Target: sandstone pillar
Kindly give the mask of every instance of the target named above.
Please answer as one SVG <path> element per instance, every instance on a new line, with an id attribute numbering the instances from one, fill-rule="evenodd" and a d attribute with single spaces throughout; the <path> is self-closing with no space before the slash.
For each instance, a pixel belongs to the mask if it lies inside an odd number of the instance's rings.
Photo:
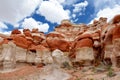
<path id="1" fill-rule="evenodd" d="M 3 57 L 4 55 L 3 64 L 3 69 L 7 70 L 5 69 L 11 69 L 15 68 L 16 60 L 15 56 L 16 52 L 15 51 L 16 45 L 12 42 L 8 42 L 8 44 L 3 44 L 3 47 L 2 54 L 4 54 Z"/>

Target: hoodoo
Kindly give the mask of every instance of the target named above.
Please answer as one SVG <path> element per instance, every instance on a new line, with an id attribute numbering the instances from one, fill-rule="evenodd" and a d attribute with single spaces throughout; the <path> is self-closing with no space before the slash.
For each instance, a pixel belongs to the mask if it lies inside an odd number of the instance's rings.
<path id="1" fill-rule="evenodd" d="M 54 65 L 54 68 L 56 65 L 60 67 L 56 67 L 58 68 L 63 67 L 67 67 L 71 68 L 75 67 L 75 69 L 77 64 L 81 70 L 81 67 L 95 66 L 103 64 L 105 65 L 109 65 L 115 68 L 120 68 L 120 15 L 116 15 L 110 22 L 107 22 L 107 18 L 102 17 L 98 20 L 94 20 L 93 23 L 88 25 L 84 24 L 76 24 L 72 23 L 68 20 L 63 20 L 60 25 L 56 26 L 54 30 L 54 31 L 51 32 L 47 34 L 45 34 L 37 29 L 34 28 L 33 30 L 25 29 L 22 32 L 17 29 L 13 30 L 9 36 L 8 35 L 0 34 L 0 80 L 3 80 L 2 76 L 1 72 L 2 70 L 4 74 L 4 71 L 9 70 L 7 71 L 14 70 L 19 70 L 18 66 L 22 64 L 34 66 L 37 66 L 37 68 L 42 67 L 46 65 Z M 23 75 L 16 72 L 15 74 L 18 74 L 19 76 Z M 34 72 L 33 68 L 29 68 L 31 69 L 30 73 L 33 69 L 33 73 Z M 18 79 L 14 79 L 8 79 L 10 80 L 16 80 Z M 4 78 L 4 80 L 9 80 L 5 78 Z M 35 67 L 34 67 L 36 71 L 37 71 Z M 30 79 L 30 80 L 34 80 L 34 79 Z M 53 71 L 55 70 L 50 69 Z M 37 79 L 35 79 L 35 80 L 39 80 Z M 24 73 L 27 74 L 29 73 Z M 26 80 L 28 79 L 23 79 Z"/>

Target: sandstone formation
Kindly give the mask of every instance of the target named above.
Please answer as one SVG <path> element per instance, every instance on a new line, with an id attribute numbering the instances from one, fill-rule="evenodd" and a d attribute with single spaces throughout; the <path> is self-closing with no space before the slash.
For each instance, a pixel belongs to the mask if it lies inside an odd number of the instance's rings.
<path id="1" fill-rule="evenodd" d="M 56 26 L 53 32 L 47 33 L 49 34 L 43 34 L 45 33 L 39 31 L 38 29 L 34 29 L 31 31 L 28 29 L 24 29 L 23 32 L 20 31 L 16 29 L 12 31 L 10 36 L 5 36 L 7 35 L 0 34 L 0 66 L 3 66 L 4 69 L 11 69 L 15 67 L 16 63 L 28 63 L 37 65 L 41 64 L 41 63 L 46 65 L 55 63 L 61 65 L 65 62 L 72 63 L 74 67 L 74 63 L 78 62 L 79 64 L 84 66 L 91 65 L 95 65 L 100 63 L 101 62 L 105 63 L 106 64 L 112 65 L 115 67 L 120 67 L 120 19 L 120 15 L 117 15 L 111 20 L 112 21 L 107 23 L 107 19 L 102 17 L 98 20 L 96 20 L 91 24 L 87 25 L 83 24 L 74 24 L 72 23 L 68 20 L 63 20 L 60 25 Z"/>

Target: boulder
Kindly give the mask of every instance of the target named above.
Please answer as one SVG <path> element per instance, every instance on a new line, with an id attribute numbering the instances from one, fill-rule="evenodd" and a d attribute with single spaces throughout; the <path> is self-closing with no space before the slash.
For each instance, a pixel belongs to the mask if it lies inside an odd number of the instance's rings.
<path id="1" fill-rule="evenodd" d="M 115 24 L 120 22 L 120 14 L 118 15 L 117 15 L 113 18 L 112 23 Z"/>
<path id="2" fill-rule="evenodd" d="M 20 33 L 22 32 L 17 29 L 14 30 L 10 33 L 13 34 L 22 34 Z"/>
<path id="3" fill-rule="evenodd" d="M 52 52 L 52 56 L 54 61 L 54 63 L 58 64 L 60 66 L 64 65 L 62 64 L 66 62 L 70 65 L 71 65 L 71 63 L 68 57 L 68 56 L 65 55 L 64 52 L 60 51 L 62 50 L 57 49 Z"/>
<path id="4" fill-rule="evenodd" d="M 82 39 L 78 41 L 76 41 L 75 46 L 76 50 L 77 48 L 86 47 L 93 47 L 93 41 L 91 39 L 87 38 L 83 39 Z"/>
<path id="5" fill-rule="evenodd" d="M 51 50 L 52 51 L 56 49 L 58 49 L 64 52 L 68 52 L 70 47 L 70 46 L 69 42 L 65 41 L 66 40 L 54 39 L 46 39 L 46 41 L 48 45 Z"/>
<path id="6" fill-rule="evenodd" d="M 18 36 L 14 36 L 13 39 L 13 40 L 16 45 L 25 49 L 26 49 L 33 43 L 31 41 L 26 39 L 25 37 L 17 35 Z"/>
<path id="7" fill-rule="evenodd" d="M 33 33 L 35 34 L 32 33 L 32 37 L 34 43 L 39 44 L 45 39 L 39 35 L 41 34 L 37 33 Z"/>
<path id="8" fill-rule="evenodd" d="M 23 32 L 26 37 L 32 37 L 31 31 L 28 29 L 24 29 Z"/>

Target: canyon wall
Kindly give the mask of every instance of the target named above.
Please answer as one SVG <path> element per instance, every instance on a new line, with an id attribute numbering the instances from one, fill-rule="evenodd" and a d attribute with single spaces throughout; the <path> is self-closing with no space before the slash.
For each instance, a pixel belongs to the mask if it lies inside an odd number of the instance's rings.
<path id="1" fill-rule="evenodd" d="M 37 29 L 33 29 L 31 32 L 29 29 L 24 29 L 23 32 L 20 31 L 16 29 L 11 32 L 10 36 L 7 36 L 3 34 L 0 34 L 0 66 L 3 66 L 4 68 L 5 69 L 14 68 L 16 63 L 31 63 L 37 65 L 41 64 L 42 63 L 46 65 L 46 64 L 50 64 L 54 63 L 59 65 L 61 66 L 64 62 L 68 62 L 69 64 L 74 66 L 74 62 L 75 64 L 76 62 L 81 65 L 87 66 L 92 65 L 96 65 L 100 63 L 101 62 L 105 62 L 105 64 L 108 64 L 113 66 L 118 67 L 120 66 L 120 21 L 120 15 L 116 15 L 111 21 L 112 22 L 107 22 L 107 18 L 103 18 L 102 16 L 99 20 L 94 20 L 93 23 L 88 25 L 84 24 L 76 24 L 72 23 L 68 20 L 63 20 L 60 25 L 56 26 L 54 30 L 54 31 L 51 32 L 47 34 L 45 34 Z"/>

